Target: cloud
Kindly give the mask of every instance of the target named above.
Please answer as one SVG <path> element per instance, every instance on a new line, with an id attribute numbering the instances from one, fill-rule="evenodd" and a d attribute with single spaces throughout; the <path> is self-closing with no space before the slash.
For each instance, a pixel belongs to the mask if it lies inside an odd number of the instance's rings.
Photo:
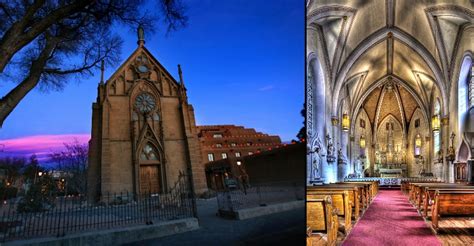
<path id="1" fill-rule="evenodd" d="M 80 143 L 87 143 L 90 138 L 90 134 L 60 134 L 58 135 L 43 135 L 29 136 L 11 139 L 0 140 L 0 157 L 5 156 L 22 156 L 27 157 L 33 154 L 37 155 L 39 161 L 46 161 L 48 158 L 48 154 L 54 151 L 60 150 L 64 148 L 64 143 L 70 143 L 76 140 Z"/>
<path id="2" fill-rule="evenodd" d="M 267 91 L 272 90 L 276 87 L 273 85 L 269 85 L 262 87 L 257 90 L 259 91 Z"/>

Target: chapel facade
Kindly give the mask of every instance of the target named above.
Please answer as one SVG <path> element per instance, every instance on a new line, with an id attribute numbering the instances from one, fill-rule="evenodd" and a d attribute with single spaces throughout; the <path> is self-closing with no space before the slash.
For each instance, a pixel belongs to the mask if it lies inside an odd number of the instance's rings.
<path id="1" fill-rule="evenodd" d="M 179 82 L 173 78 L 145 46 L 143 29 L 139 28 L 138 33 L 138 47 L 112 75 L 107 81 L 103 82 L 103 74 L 99 84 L 97 100 L 92 104 L 92 128 L 91 139 L 89 143 L 88 196 L 92 199 L 99 199 L 102 194 L 122 192 L 132 192 L 136 194 L 148 194 L 167 193 L 173 186 L 181 174 L 186 174 L 192 181 L 195 193 L 200 194 L 207 190 L 203 165 L 201 161 L 201 154 L 194 114 L 194 110 L 188 100 L 181 69 L 179 65 Z"/>

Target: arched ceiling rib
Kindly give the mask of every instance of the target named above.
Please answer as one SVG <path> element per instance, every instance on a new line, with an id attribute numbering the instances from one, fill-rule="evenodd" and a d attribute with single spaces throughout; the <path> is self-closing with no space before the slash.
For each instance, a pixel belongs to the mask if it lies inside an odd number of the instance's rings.
<path id="1" fill-rule="evenodd" d="M 345 42 L 339 43 L 340 47 L 329 46 L 327 52 L 330 56 L 338 49 L 342 50 L 341 59 L 338 63 L 331 63 L 331 86 L 334 95 L 340 95 L 341 89 L 347 88 L 354 106 L 360 100 L 365 90 L 382 77 L 390 75 L 396 76 L 408 84 L 417 93 L 417 98 L 421 98 L 422 104 L 429 104 L 433 90 L 437 89 L 443 98 L 447 98 L 451 70 L 454 62 L 448 60 L 454 57 L 459 47 L 459 40 L 465 38 L 459 33 L 473 23 L 473 3 L 469 0 L 348 0 L 319 0 L 309 2 L 308 9 L 308 14 L 330 7 L 334 9 L 346 9 L 351 13 L 352 23 L 349 28 Z M 332 106 L 332 114 L 337 116 L 337 106 L 340 98 L 334 96 Z M 409 112 L 413 112 L 414 108 L 406 108 L 404 115 L 406 119 L 410 119 Z M 336 29 L 340 28 L 340 22 L 336 21 L 330 24 Z M 443 112 L 447 112 L 447 103 L 443 103 Z M 412 99 L 404 99 L 400 91 L 401 101 Z M 324 40 L 335 40 L 329 37 Z M 424 105 L 419 106 L 424 111 Z M 331 32 L 325 32 L 332 36 Z"/>

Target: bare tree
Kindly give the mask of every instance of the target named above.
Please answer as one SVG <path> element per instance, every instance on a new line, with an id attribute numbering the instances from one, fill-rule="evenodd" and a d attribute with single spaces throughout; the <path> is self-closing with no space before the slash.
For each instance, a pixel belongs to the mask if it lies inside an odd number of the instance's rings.
<path id="1" fill-rule="evenodd" d="M 66 174 L 64 177 L 65 185 L 70 193 L 77 193 L 84 194 L 86 190 L 87 173 L 88 153 L 88 144 L 81 144 L 76 140 L 71 143 L 64 143 L 65 149 L 62 151 L 58 151 L 54 152 L 49 155 L 51 161 L 57 164 L 56 170 L 62 171 Z"/>
<path id="2" fill-rule="evenodd" d="M 17 179 L 21 176 L 22 172 L 22 170 L 25 166 L 26 164 L 26 160 L 25 158 L 15 157 L 3 157 L 5 158 L 0 158 L 0 169 L 3 169 L 6 175 L 6 181 L 11 184 L 15 184 Z"/>
<path id="3" fill-rule="evenodd" d="M 1 76 L 0 83 L 15 82 L 19 84 L 0 99 L 0 128 L 8 116 L 18 104 L 31 90 L 39 85 L 43 90 L 54 89 L 62 89 L 73 76 L 90 76 L 103 59 L 107 65 L 115 65 L 118 61 L 122 42 L 119 36 L 110 32 L 112 26 L 117 25 L 135 27 L 142 25 L 150 29 L 156 22 L 159 16 L 153 15 L 141 10 L 145 3 L 141 0 L 67 0 L 61 1 L 39 0 L 32 1 L 18 0 L 0 0 L 0 72 Z M 183 7 L 180 0 L 161 0 L 157 1 L 163 21 L 168 24 L 168 30 L 173 30 L 186 24 L 187 18 L 183 14 Z"/>

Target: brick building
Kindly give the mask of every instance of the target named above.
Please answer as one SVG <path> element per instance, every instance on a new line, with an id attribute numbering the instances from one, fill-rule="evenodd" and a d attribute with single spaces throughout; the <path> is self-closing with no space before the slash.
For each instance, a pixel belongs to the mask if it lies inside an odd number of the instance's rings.
<path id="1" fill-rule="evenodd" d="M 199 143 L 197 136 L 193 107 L 188 102 L 187 95 L 180 67 L 178 66 L 180 79 L 178 83 L 169 73 L 144 46 L 143 31 L 139 29 L 138 47 L 130 56 L 106 82 L 102 78 L 98 88 L 97 101 L 93 103 L 92 126 L 92 137 L 89 144 L 88 191 L 90 199 L 96 199 L 102 194 L 109 192 L 123 192 L 128 191 L 140 194 L 157 193 L 166 193 L 171 189 L 181 173 L 192 175 L 195 192 L 199 194 L 207 190 Z"/>
<path id="2" fill-rule="evenodd" d="M 225 176 L 233 176 L 237 171 L 232 169 L 234 166 L 224 165 L 216 165 L 211 163 L 219 163 L 220 160 L 229 159 L 229 161 L 242 159 L 242 158 L 265 151 L 273 149 L 282 145 L 281 141 L 279 136 L 274 136 L 258 132 L 254 129 L 241 126 L 229 125 L 208 125 L 206 126 L 198 126 L 198 136 L 201 148 L 202 163 L 206 166 L 206 171 L 208 187 L 215 187 L 213 179 L 221 179 Z"/>
<path id="3" fill-rule="evenodd" d="M 306 151 L 304 142 L 299 143 L 285 144 L 268 150 L 238 158 L 232 157 L 211 162 L 206 164 L 206 175 L 209 189 L 220 190 L 225 189 L 229 180 L 236 184 L 245 182 L 252 186 L 263 184 L 276 184 L 284 182 L 289 183 L 302 184 L 305 176 Z"/>

